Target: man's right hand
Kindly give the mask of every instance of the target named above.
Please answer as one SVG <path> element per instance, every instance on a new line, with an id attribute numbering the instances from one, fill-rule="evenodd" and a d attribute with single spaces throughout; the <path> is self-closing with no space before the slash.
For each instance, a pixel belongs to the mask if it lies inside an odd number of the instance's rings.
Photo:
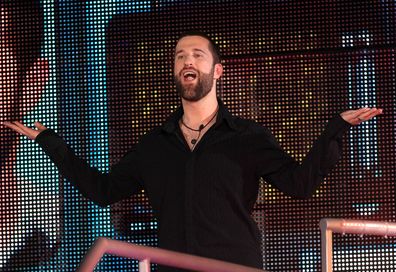
<path id="1" fill-rule="evenodd" d="M 5 122 L 2 124 L 17 132 L 28 137 L 30 139 L 35 140 L 38 134 L 47 129 L 45 126 L 38 122 L 35 122 L 34 124 L 37 129 L 33 129 L 28 127 L 17 121 L 12 121 L 14 122 Z"/>

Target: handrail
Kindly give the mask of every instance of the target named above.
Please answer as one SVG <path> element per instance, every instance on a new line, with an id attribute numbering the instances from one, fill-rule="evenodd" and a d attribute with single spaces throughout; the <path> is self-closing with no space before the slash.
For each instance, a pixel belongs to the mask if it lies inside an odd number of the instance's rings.
<path id="1" fill-rule="evenodd" d="M 212 259 L 162 249 L 132 244 L 124 241 L 119 241 L 101 237 L 97 239 L 88 251 L 81 263 L 77 271 L 80 272 L 92 272 L 101 259 L 104 254 L 110 254 L 122 257 L 137 259 L 139 262 L 139 272 L 150 272 L 150 262 L 156 263 L 162 265 L 184 269 L 206 272 L 263 272 L 264 270 Z"/>
<path id="2" fill-rule="evenodd" d="M 357 220 L 335 219 L 321 219 L 320 222 L 321 237 L 322 265 L 322 272 L 329 272 L 333 271 L 332 263 L 333 253 L 333 247 L 332 234 L 333 232 L 338 233 L 360 234 L 379 235 L 387 237 L 390 236 L 396 236 L 396 223 L 385 222 L 364 220 Z"/>

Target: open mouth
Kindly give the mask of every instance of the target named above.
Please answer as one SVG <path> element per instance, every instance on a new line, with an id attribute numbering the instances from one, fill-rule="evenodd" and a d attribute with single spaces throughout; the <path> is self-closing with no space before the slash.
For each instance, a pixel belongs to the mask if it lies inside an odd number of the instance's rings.
<path id="1" fill-rule="evenodd" d="M 184 71 L 182 74 L 183 77 L 185 81 L 192 81 L 196 79 L 197 77 L 197 73 L 193 71 L 189 70 L 190 71 Z"/>

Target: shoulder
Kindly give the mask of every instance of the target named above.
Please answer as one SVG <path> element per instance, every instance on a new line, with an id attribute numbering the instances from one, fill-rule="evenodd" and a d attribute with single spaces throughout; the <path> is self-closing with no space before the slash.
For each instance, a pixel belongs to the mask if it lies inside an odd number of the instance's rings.
<path id="1" fill-rule="evenodd" d="M 159 140 L 158 139 L 164 132 L 162 128 L 163 127 L 157 127 L 155 128 L 150 130 L 145 134 L 140 137 L 138 144 L 142 144 L 153 143 L 153 141 Z"/>
<path id="2" fill-rule="evenodd" d="M 241 118 L 239 117 L 234 116 L 232 117 L 232 121 L 234 124 L 236 129 L 242 132 L 256 134 L 272 134 L 269 128 L 262 124 L 257 123 L 255 120 Z"/>
<path id="3" fill-rule="evenodd" d="M 235 138 L 234 139 L 243 147 L 250 152 L 260 148 L 270 149 L 279 147 L 278 143 L 274 135 L 269 128 L 262 124 L 261 124 L 254 120 L 237 117 L 233 117 L 232 122 L 229 123 L 234 127 L 235 135 L 234 133 Z"/>

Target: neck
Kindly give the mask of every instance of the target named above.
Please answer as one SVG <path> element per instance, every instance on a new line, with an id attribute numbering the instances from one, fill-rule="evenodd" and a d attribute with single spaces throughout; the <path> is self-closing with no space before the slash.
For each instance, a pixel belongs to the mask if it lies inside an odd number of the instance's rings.
<path id="1" fill-rule="evenodd" d="M 185 123 L 194 128 L 197 128 L 210 118 L 216 112 L 218 107 L 218 103 L 216 95 L 216 92 L 210 92 L 208 95 L 198 101 L 193 102 L 182 99 L 182 103 L 184 114 L 183 119 Z"/>

